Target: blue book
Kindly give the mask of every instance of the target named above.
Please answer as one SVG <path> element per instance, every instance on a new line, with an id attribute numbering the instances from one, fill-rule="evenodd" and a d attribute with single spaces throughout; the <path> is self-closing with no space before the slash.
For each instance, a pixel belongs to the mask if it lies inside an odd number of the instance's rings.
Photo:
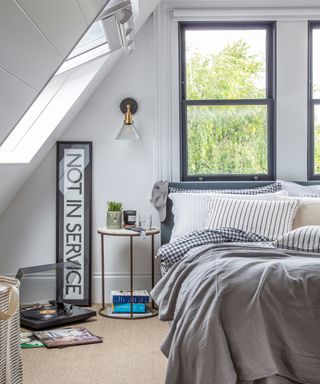
<path id="1" fill-rule="evenodd" d="M 120 290 L 114 290 L 112 291 L 111 292 L 111 299 L 112 303 L 116 304 L 125 303 L 130 303 L 130 291 Z M 147 291 L 145 290 L 137 290 L 133 291 L 133 303 L 147 303 L 150 301 L 150 297 Z"/>
<path id="2" fill-rule="evenodd" d="M 112 309 L 113 313 L 130 313 L 130 303 L 123 303 L 121 304 L 114 304 L 112 305 Z M 137 313 L 145 313 L 146 311 L 146 305 L 142 303 L 134 303 L 132 306 L 132 312 Z"/>

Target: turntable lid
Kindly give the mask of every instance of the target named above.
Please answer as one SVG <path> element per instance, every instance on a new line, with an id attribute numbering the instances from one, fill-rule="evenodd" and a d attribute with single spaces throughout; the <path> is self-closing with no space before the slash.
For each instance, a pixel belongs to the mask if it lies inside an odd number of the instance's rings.
<path id="1" fill-rule="evenodd" d="M 20 268 L 17 273 L 15 278 L 21 281 L 23 275 L 28 274 L 32 274 L 60 269 L 66 268 L 69 267 L 78 267 L 80 264 L 77 262 L 60 262 L 62 263 L 57 263 L 41 265 L 30 267 Z"/>

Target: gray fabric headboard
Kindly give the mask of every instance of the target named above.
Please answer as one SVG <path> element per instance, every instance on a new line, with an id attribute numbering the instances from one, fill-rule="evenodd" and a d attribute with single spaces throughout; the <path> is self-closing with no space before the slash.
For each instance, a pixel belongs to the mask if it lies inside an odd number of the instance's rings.
<path id="1" fill-rule="evenodd" d="M 206 190 L 227 189 L 252 188 L 269 185 L 274 182 L 251 181 L 223 182 L 215 182 L 173 182 L 169 183 L 169 188 L 172 187 L 182 189 L 197 189 L 201 190 L 206 189 Z M 169 242 L 174 223 L 174 217 L 172 211 L 172 202 L 169 198 L 167 201 L 167 215 L 165 221 L 161 225 L 161 245 Z M 296 182 L 302 185 L 313 185 L 320 184 L 320 181 L 300 182 Z"/>

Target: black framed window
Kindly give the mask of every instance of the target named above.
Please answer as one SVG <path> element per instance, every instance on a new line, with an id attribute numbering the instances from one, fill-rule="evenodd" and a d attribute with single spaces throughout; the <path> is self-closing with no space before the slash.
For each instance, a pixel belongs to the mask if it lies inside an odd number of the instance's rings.
<path id="1" fill-rule="evenodd" d="M 274 22 L 250 23 L 213 23 L 181 22 L 179 26 L 180 34 L 180 75 L 181 87 L 180 91 L 181 145 L 181 180 L 273 180 L 275 176 L 275 134 L 274 97 Z"/>
<path id="2" fill-rule="evenodd" d="M 309 137 L 308 154 L 308 179 L 320 179 L 320 21 L 318 22 L 309 22 L 309 68 L 308 75 L 309 79 L 308 96 L 308 133 Z"/>

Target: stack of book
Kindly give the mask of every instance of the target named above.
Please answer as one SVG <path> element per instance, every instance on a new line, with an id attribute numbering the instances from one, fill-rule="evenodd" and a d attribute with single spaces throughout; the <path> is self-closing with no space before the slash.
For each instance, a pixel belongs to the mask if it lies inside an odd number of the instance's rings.
<path id="1" fill-rule="evenodd" d="M 112 309 L 113 313 L 130 313 L 131 304 L 130 302 L 131 298 L 130 291 L 120 290 L 111 290 L 111 295 Z M 150 300 L 150 296 L 146 290 L 134 290 L 132 300 L 132 313 L 144 313 L 149 312 L 148 304 Z"/>

